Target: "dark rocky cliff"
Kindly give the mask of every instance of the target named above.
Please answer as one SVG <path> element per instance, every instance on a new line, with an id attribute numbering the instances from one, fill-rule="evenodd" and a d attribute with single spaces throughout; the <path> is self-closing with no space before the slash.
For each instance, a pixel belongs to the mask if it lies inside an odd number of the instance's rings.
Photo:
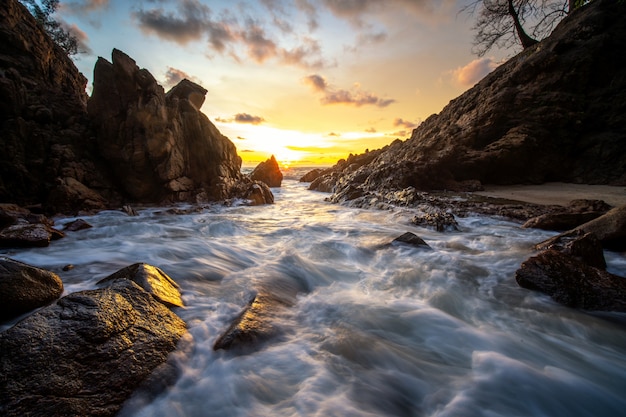
<path id="1" fill-rule="evenodd" d="M 451 102 L 438 114 L 430 117 L 414 130 L 410 139 L 400 144 L 394 143 L 366 164 L 360 165 L 339 164 L 312 185 L 317 189 L 332 189 L 343 200 L 369 192 L 384 192 L 413 187 L 419 190 L 449 189 L 472 190 L 483 184 L 541 183 L 551 181 L 597 184 L 626 185 L 626 55 L 622 53 L 626 39 L 626 5 L 610 0 L 599 0 L 577 10 L 560 24 L 549 38 L 517 55 L 491 73 L 470 90 Z"/>
<path id="2" fill-rule="evenodd" d="M 248 199 L 256 204 L 272 201 L 270 188 L 241 175 L 241 161 L 232 142 L 219 131 L 200 110 L 207 90 L 185 79 L 166 94 L 150 73 L 121 51 L 114 49 L 112 63 L 100 57 L 94 71 L 94 87 L 91 99 L 85 94 L 86 80 L 67 56 L 37 24 L 26 8 L 16 0 L 5 0 L 0 3 L 0 154 L 0 201 L 29 205 L 42 205 L 44 211 L 69 213 L 84 210 L 117 207 L 123 202 L 162 203 L 181 201 L 217 201 L 235 197 Z M 251 198 L 258 193 L 264 198 Z"/>

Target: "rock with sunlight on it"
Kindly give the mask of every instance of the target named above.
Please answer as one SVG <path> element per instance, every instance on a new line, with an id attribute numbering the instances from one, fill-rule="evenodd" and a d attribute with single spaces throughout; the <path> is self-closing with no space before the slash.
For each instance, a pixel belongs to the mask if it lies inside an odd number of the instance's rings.
<path id="1" fill-rule="evenodd" d="M 262 162 L 250 173 L 250 177 L 252 180 L 261 181 L 268 185 L 270 187 L 280 187 L 283 179 L 283 175 L 277 162 L 273 154 L 271 158 L 266 161 Z"/>

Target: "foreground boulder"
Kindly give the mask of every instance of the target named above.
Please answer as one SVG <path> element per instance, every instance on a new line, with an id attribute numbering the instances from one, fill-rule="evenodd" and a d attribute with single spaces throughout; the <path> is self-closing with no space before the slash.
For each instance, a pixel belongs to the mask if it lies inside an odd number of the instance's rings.
<path id="1" fill-rule="evenodd" d="M 262 181 L 270 187 L 281 187 L 283 175 L 277 162 L 273 154 L 271 158 L 264 162 L 262 162 L 254 169 L 250 175 L 250 179 L 257 181 Z"/>
<path id="2" fill-rule="evenodd" d="M 35 267 L 4 257 L 0 257 L 0 293 L 1 297 L 0 310 L 0 321 L 12 319 L 30 311 L 48 304 L 60 297 L 63 291 L 63 284 L 59 276 L 49 271 Z"/>
<path id="3" fill-rule="evenodd" d="M 73 293 L 28 317 L 0 335 L 0 414 L 8 417 L 61 415 L 84 416 L 114 416 L 128 397 L 144 382 L 159 365 L 163 364 L 186 330 L 184 322 L 151 295 L 129 280 L 116 280 L 110 287 Z"/>

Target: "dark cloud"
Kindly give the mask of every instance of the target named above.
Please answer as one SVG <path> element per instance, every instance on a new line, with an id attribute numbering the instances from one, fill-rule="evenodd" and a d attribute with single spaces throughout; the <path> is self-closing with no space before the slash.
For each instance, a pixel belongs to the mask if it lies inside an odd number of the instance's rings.
<path id="1" fill-rule="evenodd" d="M 331 132 L 327 134 L 327 136 L 332 137 L 339 137 L 342 135 L 340 134 L 335 132 Z"/>
<path id="2" fill-rule="evenodd" d="M 247 113 L 239 113 L 232 117 L 228 119 L 219 117 L 215 118 L 215 122 L 228 123 L 244 123 L 256 125 L 263 123 L 265 120 L 263 117 L 251 115 Z M 242 140 L 246 138 L 244 138 L 237 138 Z"/>
<path id="3" fill-rule="evenodd" d="M 206 27 L 205 29 L 208 35 L 208 40 L 212 47 L 220 53 L 226 51 L 227 45 L 235 41 L 236 37 L 228 23 L 223 21 L 210 21 L 206 23 Z"/>
<path id="4" fill-rule="evenodd" d="M 338 89 L 330 86 L 322 76 L 315 74 L 304 77 L 304 82 L 310 86 L 316 92 L 323 92 L 324 96 L 320 100 L 323 105 L 339 104 L 352 105 L 359 107 L 366 105 L 372 105 L 380 107 L 386 107 L 397 101 L 393 99 L 383 99 L 371 93 L 361 90 L 360 86 L 356 86 L 354 91 L 350 91 L 343 89 Z"/>
<path id="5" fill-rule="evenodd" d="M 236 139 L 241 140 L 247 140 L 247 138 L 241 136 L 237 136 Z"/>
<path id="6" fill-rule="evenodd" d="M 241 39 L 248 48 L 248 56 L 257 62 L 262 63 L 268 59 L 277 56 L 277 47 L 275 42 L 268 38 L 263 28 L 256 23 L 252 22 L 249 22 L 248 27 L 243 30 L 240 34 Z"/>
<path id="7" fill-rule="evenodd" d="M 138 20 L 140 28 L 145 32 L 154 33 L 158 36 L 181 44 L 185 44 L 192 41 L 201 39 L 211 22 L 209 19 L 210 13 L 210 9 L 197 0 L 179 0 L 177 9 L 178 13 L 167 12 L 161 8 L 149 10 L 139 10 L 134 12 L 133 16 Z"/>
<path id="8" fill-rule="evenodd" d="M 259 116 L 255 116 L 245 113 L 239 113 L 234 116 L 234 121 L 238 123 L 247 123 L 256 125 L 264 122 L 266 120 L 265 119 Z"/>
<path id="9" fill-rule="evenodd" d="M 198 78 L 188 74 L 182 70 L 175 68 L 171 67 L 167 67 L 167 72 L 166 70 L 165 76 L 164 87 L 169 88 L 174 86 L 184 79 L 187 79 L 201 85 L 201 82 Z"/>
<path id="10" fill-rule="evenodd" d="M 325 91 L 328 87 L 328 85 L 326 81 L 322 76 L 315 74 L 308 76 L 304 78 L 304 82 L 310 86 L 311 86 L 313 90 L 317 92 L 320 91 Z"/>
<path id="11" fill-rule="evenodd" d="M 320 58 L 321 54 L 321 48 L 318 42 L 313 39 L 308 38 L 304 40 L 303 44 L 291 50 L 281 49 L 279 54 L 283 63 L 309 69 L 319 69 L 324 67 L 324 61 Z"/>
<path id="12" fill-rule="evenodd" d="M 408 121 L 406 121 L 401 118 L 396 118 L 393 123 L 394 128 L 395 127 L 403 127 L 407 129 L 413 129 L 418 126 L 418 125 L 419 124 Z"/>

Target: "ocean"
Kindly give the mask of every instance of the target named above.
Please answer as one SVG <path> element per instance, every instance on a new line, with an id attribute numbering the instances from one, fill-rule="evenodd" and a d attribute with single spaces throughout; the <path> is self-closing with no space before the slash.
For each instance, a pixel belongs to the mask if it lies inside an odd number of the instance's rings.
<path id="1" fill-rule="evenodd" d="M 215 205 L 187 214 L 171 215 L 163 207 L 136 207 L 139 215 L 133 218 L 117 210 L 81 217 L 95 227 L 73 233 L 45 248 L 1 250 L 0 254 L 57 272 L 64 281 L 65 293 L 94 288 L 98 280 L 132 263 L 145 262 L 159 267 L 180 285 L 186 307 L 175 310 L 189 325 L 183 348 L 169 357 L 181 371 L 175 383 L 149 402 L 134 401 L 121 412 L 123 416 L 151 417 L 319 416 L 482 416 L 486 417 L 541 416 L 626 416 L 626 314 L 583 312 L 558 305 L 547 296 L 518 287 L 514 278 L 517 267 L 533 253 L 531 246 L 555 234 L 547 231 L 521 229 L 519 223 L 482 216 L 458 218 L 459 231 L 442 233 L 411 225 L 412 210 L 404 208 L 384 211 L 354 209 L 324 202 L 326 194 L 310 191 L 292 175 L 274 190 L 276 204 L 267 206 Z M 300 290 L 293 306 L 280 310 L 273 324 L 281 333 L 251 351 L 213 351 L 213 344 L 245 306 L 257 289 L 277 280 L 293 282 Z M 389 243 L 404 232 L 413 232 L 427 241 L 431 250 Z M 610 271 L 626 277 L 626 261 L 621 254 L 606 252 Z M 58 227 L 76 218 L 55 218 Z M 66 264 L 75 265 L 71 271 L 61 271 Z"/>

